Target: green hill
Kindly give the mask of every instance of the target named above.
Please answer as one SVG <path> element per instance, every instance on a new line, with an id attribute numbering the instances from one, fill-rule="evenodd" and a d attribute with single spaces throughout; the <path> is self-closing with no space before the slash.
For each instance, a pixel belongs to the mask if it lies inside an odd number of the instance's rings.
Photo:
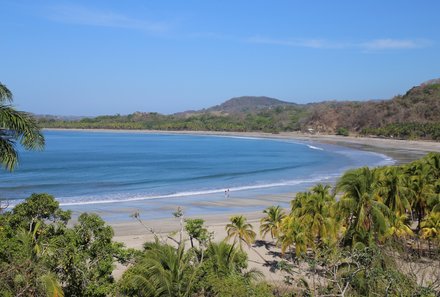
<path id="1" fill-rule="evenodd" d="M 342 129 L 350 133 L 376 136 L 400 138 L 440 139 L 440 79 L 435 79 L 412 88 L 402 96 L 397 96 L 389 100 L 355 101 L 328 101 L 310 104 L 297 104 L 268 97 L 258 97 L 248 96 L 233 98 L 219 105 L 197 111 L 182 112 L 171 115 L 164 115 L 148 112 L 138 112 L 128 115 L 101 116 L 93 118 L 85 118 L 77 120 L 64 120 L 57 118 L 45 116 L 39 118 L 40 126 L 47 128 L 96 128 L 125 129 L 180 130 L 215 131 L 259 131 L 275 133 L 283 131 L 308 131 L 312 128 L 314 132 L 333 134 Z"/>
<path id="2" fill-rule="evenodd" d="M 283 101 L 273 98 L 262 96 L 243 96 L 241 97 L 232 98 L 219 105 L 209 108 L 203 111 L 210 112 L 237 113 L 241 113 L 256 112 L 261 111 L 267 109 L 272 109 L 277 107 L 294 106 L 298 104 Z"/>

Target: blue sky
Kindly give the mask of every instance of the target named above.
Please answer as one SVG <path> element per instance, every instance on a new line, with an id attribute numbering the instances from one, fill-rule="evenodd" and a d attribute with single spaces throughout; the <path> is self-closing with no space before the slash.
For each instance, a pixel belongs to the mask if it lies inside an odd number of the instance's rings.
<path id="1" fill-rule="evenodd" d="M 440 1 L 391 0 L 387 1 L 258 1 L 221 0 L 179 1 L 44 1 L 0 0 L 2 11 L 0 22 L 2 41 L 0 47 L 0 80 L 14 92 L 16 108 L 41 114 L 77 115 L 126 114 L 136 111 L 151 111 L 169 113 L 212 106 L 232 97 L 246 95 L 264 95 L 288 101 L 302 103 L 333 99 L 341 100 L 390 98 L 426 80 L 439 77 Z"/>

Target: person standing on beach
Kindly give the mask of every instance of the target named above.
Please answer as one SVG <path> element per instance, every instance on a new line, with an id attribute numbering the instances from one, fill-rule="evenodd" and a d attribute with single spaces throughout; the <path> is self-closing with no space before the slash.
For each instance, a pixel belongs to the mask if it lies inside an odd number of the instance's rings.
<path id="1" fill-rule="evenodd" d="M 226 189 L 224 195 L 225 195 L 225 199 L 228 198 L 228 194 Z"/>
<path id="2" fill-rule="evenodd" d="M 225 197 L 229 198 L 229 192 L 230 192 L 228 188 L 227 190 L 227 194 L 226 192 L 227 196 Z"/>

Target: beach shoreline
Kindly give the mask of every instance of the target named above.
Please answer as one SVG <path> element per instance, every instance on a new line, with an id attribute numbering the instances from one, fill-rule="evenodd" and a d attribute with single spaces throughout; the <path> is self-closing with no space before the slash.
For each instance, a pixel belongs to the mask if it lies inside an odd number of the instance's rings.
<path id="1" fill-rule="evenodd" d="M 143 213 L 144 217 L 149 220 L 157 220 L 168 217 L 179 206 L 183 208 L 189 216 L 205 217 L 223 212 L 225 222 L 229 214 L 238 211 L 242 212 L 261 211 L 271 205 L 279 204 L 283 207 L 287 207 L 297 191 L 304 191 L 315 184 L 311 179 L 302 181 L 303 186 L 282 186 L 272 190 L 260 189 L 253 189 L 244 194 L 237 188 L 237 193 L 231 188 L 232 199 L 223 199 L 223 192 L 218 189 L 214 192 L 187 194 L 185 200 L 172 195 L 154 200 L 144 197 L 138 197 L 131 199 L 117 201 L 117 207 L 113 208 L 109 206 L 113 201 L 104 201 L 81 203 L 67 203 L 62 207 L 73 210 L 75 217 L 85 211 L 94 212 L 100 215 L 111 225 L 131 221 L 129 216 L 136 211 Z M 357 150 L 378 153 L 386 160 L 382 165 L 378 163 L 370 166 L 379 166 L 391 163 L 385 158 L 389 155 L 396 165 L 418 159 L 428 151 L 438 149 L 440 152 L 440 143 L 399 141 L 391 143 L 379 140 L 379 144 L 371 143 L 370 139 L 327 135 L 308 135 L 297 133 L 282 133 L 278 134 L 256 133 L 240 133 L 218 132 L 211 133 L 187 131 L 161 131 L 139 130 L 63 129 L 49 130 L 50 131 L 71 131 L 103 133 L 121 133 L 183 135 L 230 137 L 264 139 L 281 141 L 285 140 L 304 144 L 310 147 L 326 145 L 335 145 L 340 148 L 346 147 Z M 329 175 L 320 182 L 333 185 L 338 177 Z M 157 205 L 159 201 L 164 201 L 163 206 Z M 291 195 L 286 199 L 286 193 Z M 339 171 L 338 175 L 343 173 Z"/>
<path id="2" fill-rule="evenodd" d="M 44 129 L 48 131 L 69 131 L 123 133 L 162 134 L 175 135 L 217 136 L 226 137 L 246 137 L 285 140 L 296 140 L 312 144 L 329 144 L 383 154 L 394 159 L 397 164 L 407 163 L 421 157 L 431 151 L 440 152 L 440 143 L 427 141 L 416 141 L 374 138 L 327 135 L 313 135 L 294 132 L 286 132 L 275 134 L 252 132 L 220 132 L 198 131 L 168 131 L 134 130 L 86 129 Z M 215 213 L 209 212 L 191 216 L 187 218 L 200 218 L 205 220 L 205 224 L 209 231 L 213 233 L 213 241 L 222 241 L 226 236 L 225 227 L 232 215 L 244 215 L 253 226 L 255 231 L 259 233 L 259 222 L 263 215 L 262 211 L 268 206 L 280 204 L 287 205 L 295 197 L 295 193 L 285 193 L 277 195 L 259 195 L 245 199 L 230 199 L 218 201 L 201 201 L 196 203 L 213 208 L 231 208 L 238 205 L 243 208 L 255 209 L 256 205 L 262 210 L 237 213 L 230 212 L 224 213 Z M 156 239 L 150 230 L 154 230 L 156 234 L 163 238 L 170 234 L 176 234 L 180 227 L 180 220 L 173 217 L 172 212 L 176 210 L 171 207 L 161 210 L 169 213 L 169 217 L 164 219 L 154 219 L 142 221 L 142 224 L 137 220 L 128 216 L 126 220 L 106 221 L 114 229 L 114 240 L 122 243 L 128 248 L 142 249 L 144 243 Z M 276 277 L 275 281 L 279 281 L 280 274 L 274 274 L 262 263 L 259 255 L 252 250 L 248 251 L 250 267 L 259 269 L 269 279 Z M 267 260 L 275 260 L 262 245 L 256 248 L 259 254 L 267 256 Z M 126 267 L 118 266 L 114 273 L 116 279 L 121 276 Z M 257 240 L 265 240 L 259 236 Z M 142 220 L 142 212 L 139 216 Z M 177 200 L 175 206 L 179 205 Z"/>

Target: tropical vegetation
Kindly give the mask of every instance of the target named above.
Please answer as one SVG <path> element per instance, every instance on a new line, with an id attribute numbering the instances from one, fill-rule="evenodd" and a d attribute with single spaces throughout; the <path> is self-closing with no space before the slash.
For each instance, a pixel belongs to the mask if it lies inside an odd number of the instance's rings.
<path id="1" fill-rule="evenodd" d="M 3 167 L 10 171 L 12 171 L 16 166 L 18 162 L 17 141 L 24 149 L 31 150 L 40 149 L 44 147 L 44 138 L 35 119 L 29 114 L 22 111 L 18 111 L 11 105 L 13 101 L 13 94 L 5 85 L 0 82 L 0 162 Z"/>
<path id="2" fill-rule="evenodd" d="M 107 296 L 115 289 L 115 281 L 112 274 L 116 262 L 123 263 L 130 258 L 130 251 L 123 249 L 121 244 L 112 241 L 113 231 L 98 215 L 84 213 L 79 216 L 76 224 L 71 227 L 67 224 L 71 217 L 70 211 L 61 210 L 58 203 L 52 196 L 45 194 L 33 194 L 24 202 L 17 205 L 11 210 L 0 214 L 0 296 Z"/>
<path id="3" fill-rule="evenodd" d="M 440 243 L 439 238 L 440 210 L 439 163 L 440 153 L 431 153 L 419 160 L 405 165 L 374 168 L 364 167 L 347 171 L 336 184 L 332 192 L 330 186 L 318 184 L 306 192 L 298 193 L 292 202 L 290 212 L 284 215 L 279 224 L 274 223 L 273 214 L 275 207 L 268 208 L 262 220 L 261 232 L 272 232 L 285 258 L 290 264 L 282 263 L 280 270 L 287 274 L 286 281 L 299 291 L 298 295 L 329 296 L 434 296 L 440 292 Z M 309 272 L 313 277 L 298 278 L 293 272 L 303 269 Z M 423 274 L 420 269 L 421 262 L 427 261 L 432 264 L 431 268 Z M 421 280 L 424 274 L 429 274 L 428 280 Z"/>

